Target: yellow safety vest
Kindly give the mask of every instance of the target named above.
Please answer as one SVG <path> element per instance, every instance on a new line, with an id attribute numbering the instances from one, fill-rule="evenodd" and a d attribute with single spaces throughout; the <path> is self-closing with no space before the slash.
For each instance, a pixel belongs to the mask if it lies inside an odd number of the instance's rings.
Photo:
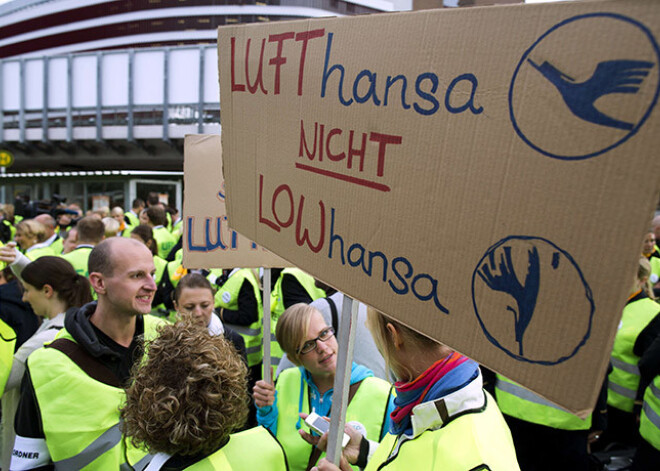
<path id="1" fill-rule="evenodd" d="M 290 368 L 283 371 L 278 377 L 276 386 L 278 415 L 277 420 L 277 438 L 284 448 L 291 471 L 305 470 L 313 450 L 312 446 L 301 438 L 296 427 L 300 412 L 309 413 L 310 409 L 309 389 L 303 380 L 303 391 L 301 391 L 301 371 L 297 368 Z M 368 377 L 363 380 L 347 408 L 346 415 L 346 422 L 357 421 L 364 425 L 367 432 L 367 438 L 374 441 L 379 441 L 382 434 L 387 408 L 391 393 L 391 385 L 384 380 L 374 377 Z M 302 395 L 302 411 L 299 408 Z"/>
<path id="2" fill-rule="evenodd" d="M 123 440 L 120 425 L 119 409 L 125 402 L 125 389 L 113 387 L 92 379 L 64 353 L 52 348 L 39 348 L 28 357 L 28 366 L 41 416 L 47 446 L 56 470 L 117 470 L 126 468 L 126 455 L 134 466 L 147 456 L 146 451 L 135 449 L 128 440 Z M 147 314 L 144 318 L 144 338 L 149 341 L 157 336 L 157 328 L 163 321 Z M 56 337 L 76 341 L 64 328 Z"/>
<path id="3" fill-rule="evenodd" d="M 0 396 L 4 395 L 4 390 L 11 371 L 15 351 L 16 335 L 14 331 L 10 326 L 0 319 Z"/>
<path id="4" fill-rule="evenodd" d="M 55 256 L 56 254 L 50 246 L 42 247 L 31 250 L 26 251 L 25 255 L 32 261 L 33 261 L 43 256 Z"/>
<path id="5" fill-rule="evenodd" d="M 136 226 L 140 224 L 138 216 L 137 216 L 133 213 L 129 211 L 125 212 L 123 215 L 129 219 L 129 223 L 128 225 L 133 227 Z"/>
<path id="6" fill-rule="evenodd" d="M 271 316 L 275 322 L 285 310 L 283 298 L 282 283 L 284 275 L 293 275 L 306 291 L 312 300 L 315 300 L 326 296 L 326 293 L 315 285 L 315 280 L 312 276 L 297 268 L 293 268 L 289 267 L 282 270 L 279 277 L 274 286 L 271 296 Z"/>
<path id="7" fill-rule="evenodd" d="M 492 397 L 486 393 L 487 398 L 484 409 L 459 414 L 439 429 L 425 431 L 413 439 L 403 439 L 399 436 L 387 434 L 368 463 L 365 471 L 385 470 L 390 471 L 466 471 L 470 470 L 511 471 L 519 471 L 513 442 L 508 428 Z"/>
<path id="8" fill-rule="evenodd" d="M 185 469 L 192 471 L 289 471 L 282 447 L 272 435 L 264 427 L 256 427 L 251 429 L 231 435 L 228 443 L 219 450 L 206 458 Z"/>
<path id="9" fill-rule="evenodd" d="M 615 338 L 611 359 L 613 370 L 608 377 L 608 405 L 627 412 L 632 412 L 636 398 L 640 379 L 640 375 L 638 367 L 639 357 L 632 352 L 638 336 L 660 311 L 660 305 L 649 298 L 643 298 L 627 304 L 623 311 L 621 323 Z"/>
<path id="10" fill-rule="evenodd" d="M 239 293 L 244 281 L 248 281 L 252 286 L 258 307 L 258 319 L 248 326 L 244 326 L 226 323 L 228 326 L 242 336 L 245 342 L 248 364 L 249 367 L 255 366 L 262 362 L 262 330 L 263 308 L 259 283 L 253 271 L 249 269 L 240 269 L 233 274 L 218 291 L 215 296 L 215 306 L 234 311 L 238 309 L 238 299 Z"/>
<path id="11" fill-rule="evenodd" d="M 158 226 L 153 228 L 153 237 L 156 241 L 158 248 L 158 254 L 161 258 L 166 259 L 169 253 L 176 243 L 177 242 L 168 229 L 162 226 Z"/>
<path id="12" fill-rule="evenodd" d="M 89 255 L 93 249 L 92 247 L 84 246 L 83 247 L 79 247 L 68 253 L 61 255 L 61 257 L 70 262 L 73 267 L 78 274 L 89 278 L 88 263 Z"/>
<path id="13" fill-rule="evenodd" d="M 564 410 L 531 391 L 512 381 L 498 374 L 495 389 L 496 396 L 498 405 L 502 413 L 521 420 L 553 428 L 565 430 L 588 430 L 591 426 L 592 418 L 591 414 L 587 419 L 582 419 Z"/>
<path id="14" fill-rule="evenodd" d="M 647 442 L 655 448 L 660 451 L 660 375 L 655 377 L 653 382 L 646 388 L 644 395 L 644 399 L 640 422 L 640 434 Z"/>

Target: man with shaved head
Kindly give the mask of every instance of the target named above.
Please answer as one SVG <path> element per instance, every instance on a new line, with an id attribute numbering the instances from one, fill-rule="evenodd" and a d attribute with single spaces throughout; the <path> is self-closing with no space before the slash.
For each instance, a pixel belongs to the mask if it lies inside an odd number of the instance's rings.
<path id="1" fill-rule="evenodd" d="M 149 315 L 156 287 L 153 277 L 155 270 L 152 254 L 143 243 L 128 238 L 114 237 L 101 242 L 91 251 L 88 262 L 89 278 L 99 300 L 67 312 L 63 329 L 52 343 L 29 356 L 15 423 L 17 436 L 12 457 L 11 469 L 92 469 L 107 470 L 131 469 L 142 470 L 148 460 L 146 452 L 134 448 L 123 440 L 119 422 L 119 407 L 124 402 L 127 383 L 133 363 L 141 361 L 140 346 L 143 339 L 153 339 L 162 321 Z"/>
<path id="2" fill-rule="evenodd" d="M 58 255 L 62 252 L 63 246 L 63 241 L 55 231 L 57 225 L 56 221 L 54 217 L 47 213 L 42 213 L 44 214 L 37 215 L 34 219 L 44 225 L 46 229 L 46 234 L 47 238 L 42 244 L 49 246 L 53 250 L 56 255 Z"/>

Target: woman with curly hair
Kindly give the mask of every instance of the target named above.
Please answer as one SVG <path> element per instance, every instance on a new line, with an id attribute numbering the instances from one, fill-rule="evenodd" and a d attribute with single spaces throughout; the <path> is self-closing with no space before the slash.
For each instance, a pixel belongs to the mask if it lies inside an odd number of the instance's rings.
<path id="1" fill-rule="evenodd" d="M 187 318 L 175 324 L 163 327 L 159 337 L 148 343 L 146 360 L 133 371 L 134 381 L 128 390 L 126 404 L 121 412 L 125 434 L 136 447 L 144 447 L 154 455 L 146 471 L 212 470 L 251 471 L 255 470 L 278 471 L 288 469 L 283 452 L 279 444 L 266 429 L 260 427 L 233 434 L 242 427 L 248 415 L 247 368 L 231 344 L 222 336 L 211 336 L 205 327 L 192 319 Z"/>

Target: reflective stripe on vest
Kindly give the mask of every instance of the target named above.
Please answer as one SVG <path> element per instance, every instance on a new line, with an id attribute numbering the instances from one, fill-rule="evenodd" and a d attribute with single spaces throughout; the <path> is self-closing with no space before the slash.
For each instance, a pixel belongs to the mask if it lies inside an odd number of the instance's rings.
<path id="1" fill-rule="evenodd" d="M 124 444 L 119 427 L 119 409 L 125 400 L 125 391 L 99 382 L 91 378 L 67 356 L 59 350 L 39 348 L 28 357 L 28 366 L 42 420 L 44 434 L 51 457 L 58 470 L 83 469 L 120 469 L 127 453 L 131 460 L 137 461 L 146 455 L 146 451 L 136 450 L 130 443 Z M 156 328 L 164 322 L 147 314 L 144 318 L 144 336 L 147 341 L 157 336 Z M 58 333 L 57 338 L 65 338 L 75 341 L 65 328 Z"/>
<path id="2" fill-rule="evenodd" d="M 498 406 L 503 413 L 521 420 L 562 430 L 588 430 L 591 426 L 591 415 L 585 420 L 573 415 L 531 391 L 509 380 L 498 374 L 495 390 Z"/>
<path id="3" fill-rule="evenodd" d="M 257 320 L 248 326 L 240 326 L 225 322 L 227 326 L 234 330 L 242 336 L 245 342 L 248 364 L 249 367 L 257 365 L 262 361 L 262 331 L 263 309 L 261 298 L 261 293 L 258 281 L 253 271 L 249 269 L 240 269 L 233 274 L 218 291 L 215 296 L 215 306 L 234 311 L 238 309 L 238 297 L 242 286 L 245 281 L 249 282 L 252 287 L 258 308 L 258 316 Z"/>
<path id="4" fill-rule="evenodd" d="M 660 305 L 649 298 L 643 298 L 627 304 L 623 311 L 620 327 L 616 335 L 611 358 L 613 370 L 608 377 L 608 405 L 627 412 L 632 412 L 637 394 L 640 379 L 638 367 L 639 357 L 634 354 L 633 349 L 639 335 L 660 311 Z"/>
<path id="5" fill-rule="evenodd" d="M 215 470 L 232 471 L 288 471 L 284 450 L 274 437 L 264 427 L 256 427 L 251 429 L 231 435 L 228 443 L 216 452 L 186 469 L 190 471 L 211 471 Z"/>
<path id="6" fill-rule="evenodd" d="M 400 439 L 396 436 L 387 434 L 368 463 L 364 471 L 373 471 L 377 470 L 396 471 L 422 470 L 429 471 L 465 471 L 469 470 L 520 471 L 509 429 L 492 398 L 488 395 L 485 410 L 466 413 L 458 416 L 439 429 L 432 431 L 428 430 L 412 439 Z"/>
<path id="7" fill-rule="evenodd" d="M 82 451 L 72 457 L 58 461 L 54 461 L 55 469 L 64 471 L 83 468 L 91 463 L 103 454 L 110 450 L 120 443 L 122 435 L 120 430 L 119 423 L 106 430 L 106 431 L 89 445 Z"/>
<path id="8" fill-rule="evenodd" d="M 299 412 L 309 413 L 309 388 L 301 377 L 300 368 L 290 368 L 281 372 L 276 383 L 278 416 L 277 421 L 277 438 L 285 450 L 291 471 L 305 470 L 313 447 L 303 440 L 296 427 Z M 349 405 L 346 412 L 346 422 L 353 421 L 358 421 L 365 427 L 368 439 L 376 441 L 380 440 L 385 415 L 390 395 L 391 385 L 383 380 L 373 377 L 368 377 L 363 381 Z M 303 409 L 298 410 L 301 404 Z M 303 388 L 301 392 L 301 383 Z"/>
<path id="9" fill-rule="evenodd" d="M 660 450 L 660 376 L 656 376 L 653 382 L 646 388 L 644 396 L 644 400 L 640 422 L 640 434 L 648 443 L 658 450 Z"/>
<path id="10" fill-rule="evenodd" d="M 13 362 L 13 358 L 15 351 L 16 335 L 13 329 L 0 318 L 0 397 L 3 393 L 10 374 Z"/>

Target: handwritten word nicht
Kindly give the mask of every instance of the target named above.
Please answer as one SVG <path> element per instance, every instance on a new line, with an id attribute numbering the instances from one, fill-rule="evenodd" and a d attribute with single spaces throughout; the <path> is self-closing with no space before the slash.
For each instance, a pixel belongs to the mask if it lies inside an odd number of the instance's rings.
<path id="1" fill-rule="evenodd" d="M 295 166 L 299 169 L 385 192 L 390 191 L 390 187 L 376 180 L 383 177 L 385 172 L 385 158 L 388 145 L 398 145 L 402 143 L 402 136 L 375 132 L 361 132 L 357 130 L 334 127 L 314 121 L 313 134 L 309 125 L 306 132 L 305 122 L 301 119 L 300 130 L 300 144 L 298 157 L 303 159 L 303 163 L 297 162 Z M 321 166 L 323 162 L 329 162 L 334 170 Z M 367 142 L 378 145 L 367 146 Z M 365 157 L 367 161 L 365 167 Z"/>
<path id="2" fill-rule="evenodd" d="M 269 36 L 261 39 L 261 46 L 258 52 L 254 52 L 253 39 L 248 37 L 240 46 L 244 53 L 239 60 L 237 37 L 230 37 L 231 75 L 231 93 L 269 94 L 280 95 L 283 89 L 283 78 L 290 76 L 282 72 L 285 67 L 297 67 L 296 94 L 302 97 L 308 47 L 311 40 L 327 38 L 320 87 L 320 98 L 330 98 L 332 90 L 336 90 L 336 99 L 344 106 L 370 104 L 379 107 L 398 106 L 405 110 L 411 109 L 422 116 L 434 115 L 442 108 L 451 113 L 456 114 L 468 111 L 474 114 L 481 114 L 484 108 L 476 103 L 478 80 L 473 73 L 464 73 L 454 77 L 445 89 L 436 73 L 430 71 L 419 73 L 415 78 L 404 74 L 388 75 L 383 79 L 377 70 L 363 69 L 353 76 L 349 76 L 346 66 L 338 62 L 331 64 L 332 47 L 335 33 L 326 33 L 325 28 L 297 33 L 293 31 Z M 273 66 L 272 83 L 266 83 L 264 77 L 264 62 L 266 58 L 268 66 Z M 250 69 L 250 58 L 258 56 L 257 64 Z M 239 76 L 240 70 L 241 60 L 243 75 Z"/>

